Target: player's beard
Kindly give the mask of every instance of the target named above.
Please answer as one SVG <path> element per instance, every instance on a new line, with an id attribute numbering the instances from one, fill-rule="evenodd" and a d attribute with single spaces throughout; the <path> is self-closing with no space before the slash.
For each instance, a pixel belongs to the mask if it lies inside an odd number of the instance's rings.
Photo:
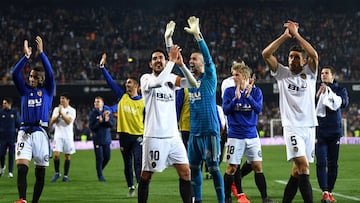
<path id="1" fill-rule="evenodd" d="M 295 74 L 299 74 L 303 69 L 303 68 L 304 67 L 299 64 L 291 64 L 290 67 L 291 72 Z"/>
<path id="2" fill-rule="evenodd" d="M 162 71 L 164 69 L 159 70 L 155 70 L 154 68 L 153 73 L 154 71 L 155 75 L 159 75 Z"/>

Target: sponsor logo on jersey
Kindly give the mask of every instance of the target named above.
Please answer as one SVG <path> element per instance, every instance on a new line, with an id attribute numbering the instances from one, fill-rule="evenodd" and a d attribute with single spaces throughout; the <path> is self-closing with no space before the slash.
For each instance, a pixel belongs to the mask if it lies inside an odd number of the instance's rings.
<path id="1" fill-rule="evenodd" d="M 237 103 L 234 109 L 236 111 L 250 111 L 252 110 L 252 106 L 249 104 L 247 104 Z"/>
<path id="2" fill-rule="evenodd" d="M 159 100 L 167 102 L 169 101 L 173 101 L 174 99 L 173 95 L 169 93 L 168 94 L 162 93 L 158 92 L 160 93 L 156 93 L 156 99 Z"/>
<path id="3" fill-rule="evenodd" d="M 190 102 L 194 102 L 198 100 L 201 100 L 201 93 L 199 92 L 189 92 L 189 98 Z"/>
<path id="4" fill-rule="evenodd" d="M 137 109 L 133 108 L 130 107 L 132 106 L 128 106 L 124 105 L 122 108 L 124 112 L 130 113 L 135 115 L 137 113 Z"/>
<path id="5" fill-rule="evenodd" d="M 33 99 L 28 99 L 28 107 L 37 107 L 42 105 L 42 98 L 37 98 Z"/>
<path id="6" fill-rule="evenodd" d="M 315 154 L 315 152 L 316 151 L 312 150 L 311 155 L 312 158 L 314 158 Z"/>

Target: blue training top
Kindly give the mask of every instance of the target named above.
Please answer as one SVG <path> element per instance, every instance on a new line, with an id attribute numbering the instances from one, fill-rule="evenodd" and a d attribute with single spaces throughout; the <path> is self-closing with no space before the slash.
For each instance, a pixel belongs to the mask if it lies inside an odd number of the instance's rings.
<path id="1" fill-rule="evenodd" d="M 258 114 L 262 112 L 263 95 L 261 89 L 254 86 L 248 98 L 245 97 L 245 92 L 241 92 L 241 96 L 239 100 L 235 98 L 235 93 L 236 87 L 234 86 L 226 89 L 224 93 L 223 100 L 223 110 L 225 115 L 227 115 L 228 123 L 228 138 L 239 138 L 237 139 L 254 138 L 258 136 L 256 127 L 258 120 Z"/>
<path id="2" fill-rule="evenodd" d="M 0 110 L 0 142 L 3 141 L 15 142 L 16 138 L 16 130 L 20 125 L 20 117 L 15 109 L 11 108 L 12 109 L 4 109 Z"/>

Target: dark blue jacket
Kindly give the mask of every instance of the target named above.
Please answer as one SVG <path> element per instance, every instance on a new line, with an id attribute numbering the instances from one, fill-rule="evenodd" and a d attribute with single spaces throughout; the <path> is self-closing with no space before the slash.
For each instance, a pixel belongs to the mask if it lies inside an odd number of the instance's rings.
<path id="1" fill-rule="evenodd" d="M 326 107 L 326 116 L 324 117 L 318 117 L 317 116 L 319 125 L 317 128 L 317 136 L 316 134 L 317 139 L 322 138 L 322 139 L 331 138 L 340 138 L 342 135 L 342 127 L 341 123 L 342 117 L 342 113 L 341 109 L 347 107 L 349 103 L 349 99 L 347 90 L 344 88 L 339 86 L 338 82 L 334 81 L 331 85 L 331 83 L 327 84 L 335 94 L 341 97 L 342 101 L 341 107 L 334 111 Z M 318 84 L 317 89 L 318 90 L 321 84 Z"/>
<path id="2" fill-rule="evenodd" d="M 19 114 L 16 110 L 12 109 L 2 109 L 0 112 L 0 141 L 4 141 L 15 142 L 16 138 L 16 131 L 20 126 L 20 118 Z"/>
<path id="3" fill-rule="evenodd" d="M 110 118 L 108 122 L 102 121 L 104 122 L 99 122 L 99 117 L 102 116 L 103 118 L 103 112 L 107 110 L 111 111 L 110 107 L 104 105 L 103 110 L 104 111 L 100 111 L 96 109 L 93 109 L 90 114 L 89 119 L 89 127 L 91 130 L 94 144 L 98 145 L 102 145 L 111 144 L 112 139 L 111 134 L 111 129 L 114 125 L 114 118 L 112 114 L 113 113 L 110 113 Z"/>

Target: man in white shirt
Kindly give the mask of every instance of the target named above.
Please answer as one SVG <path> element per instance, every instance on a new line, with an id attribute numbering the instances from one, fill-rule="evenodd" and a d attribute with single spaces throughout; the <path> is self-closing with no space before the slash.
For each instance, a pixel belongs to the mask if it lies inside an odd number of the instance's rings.
<path id="1" fill-rule="evenodd" d="M 50 127 L 52 123 L 54 126 L 54 139 L 53 156 L 54 162 L 55 174 L 51 180 L 51 182 L 55 182 L 61 175 L 59 170 L 60 162 L 60 153 L 63 152 L 65 160 L 64 163 L 64 171 L 63 182 L 69 182 L 68 174 L 70 166 L 70 162 L 71 154 L 75 154 L 74 137 L 73 126 L 76 115 L 76 110 L 68 104 L 70 100 L 68 93 L 62 93 L 60 96 L 60 102 L 59 106 L 54 108 L 50 122 Z"/>
<path id="2" fill-rule="evenodd" d="M 183 144 L 178 131 L 175 100 L 175 90 L 181 87 L 192 87 L 196 86 L 196 81 L 189 70 L 185 66 L 180 52 L 181 48 L 174 44 L 169 51 L 169 62 L 165 58 L 166 53 L 161 50 L 154 50 L 151 55 L 150 63 L 149 64 L 152 69 L 152 73 L 142 75 L 140 82 L 142 94 L 144 98 L 145 106 L 144 132 L 142 156 L 142 170 L 138 190 L 138 202 L 143 203 L 147 202 L 149 189 L 149 183 L 154 172 L 162 172 L 167 166 L 172 165 L 175 167 L 179 176 L 179 184 L 180 192 L 183 202 L 189 203 L 192 202 L 191 181 L 189 163 L 186 150 Z M 186 78 L 183 78 L 172 73 L 171 72 L 176 62 Z"/>
<path id="3" fill-rule="evenodd" d="M 315 136 L 315 128 L 318 124 L 315 108 L 315 92 L 318 68 L 318 54 L 311 44 L 304 39 L 298 32 L 299 24 L 289 20 L 283 25 L 285 29 L 284 33 L 267 46 L 263 51 L 262 55 L 267 65 L 270 69 L 272 74 L 277 81 L 279 89 L 279 98 L 281 118 L 283 129 L 283 133 L 286 145 L 287 157 L 287 161 L 293 161 L 293 166 L 291 175 L 284 192 L 283 203 L 291 202 L 295 196 L 299 187 L 304 202 L 309 203 L 313 202 L 312 188 L 309 179 L 309 161 L 311 164 L 314 160 Z M 290 48 L 288 59 L 289 66 L 285 66 L 278 62 L 277 58 L 274 56 L 274 52 L 288 39 L 294 39 L 298 42 L 300 46 L 294 46 Z"/>

